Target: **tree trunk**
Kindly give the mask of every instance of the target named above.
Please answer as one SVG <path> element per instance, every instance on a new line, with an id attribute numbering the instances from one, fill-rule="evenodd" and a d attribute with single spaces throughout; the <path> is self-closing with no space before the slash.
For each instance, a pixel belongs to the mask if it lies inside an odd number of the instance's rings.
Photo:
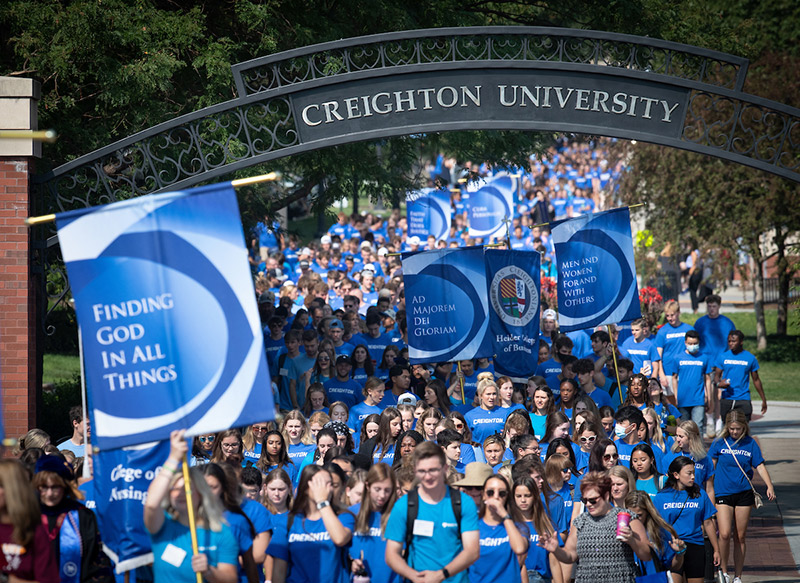
<path id="1" fill-rule="evenodd" d="M 763 264 L 762 257 L 759 249 L 753 257 L 754 267 L 753 266 L 754 302 L 754 307 L 756 318 L 757 350 L 762 351 L 767 348 L 767 338 L 764 307 L 764 287 Z"/>
<path id="2" fill-rule="evenodd" d="M 359 194 L 358 183 L 354 180 L 353 186 L 352 201 L 352 212 L 351 214 L 355 215 L 359 213 L 359 199 L 358 201 Z"/>
<path id="3" fill-rule="evenodd" d="M 775 242 L 777 247 L 777 259 L 776 266 L 778 278 L 778 289 L 777 326 L 777 334 L 784 337 L 787 333 L 788 306 L 791 280 L 793 273 L 786 255 L 786 234 L 781 227 L 777 227 L 776 230 Z"/>

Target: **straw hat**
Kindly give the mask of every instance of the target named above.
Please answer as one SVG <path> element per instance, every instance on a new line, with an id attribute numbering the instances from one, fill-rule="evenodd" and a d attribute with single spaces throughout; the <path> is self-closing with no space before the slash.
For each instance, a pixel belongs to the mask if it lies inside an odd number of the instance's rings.
<path id="1" fill-rule="evenodd" d="M 483 487 L 487 479 L 494 475 L 492 468 L 489 464 L 481 462 L 474 462 L 467 464 L 465 470 L 465 478 L 453 483 L 452 486 L 463 487 Z"/>

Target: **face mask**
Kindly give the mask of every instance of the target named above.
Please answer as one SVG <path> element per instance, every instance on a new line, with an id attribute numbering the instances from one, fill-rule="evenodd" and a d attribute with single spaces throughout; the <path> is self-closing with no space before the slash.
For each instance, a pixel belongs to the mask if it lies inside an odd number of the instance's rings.
<path id="1" fill-rule="evenodd" d="M 694 354 L 698 353 L 700 348 L 699 344 L 694 344 L 692 345 L 686 345 L 686 349 L 688 353 L 693 354 Z"/>
<path id="2" fill-rule="evenodd" d="M 625 437 L 626 437 L 627 433 L 626 428 L 621 426 L 622 425 L 617 424 L 614 428 L 614 433 L 617 438 L 621 439 Z"/>

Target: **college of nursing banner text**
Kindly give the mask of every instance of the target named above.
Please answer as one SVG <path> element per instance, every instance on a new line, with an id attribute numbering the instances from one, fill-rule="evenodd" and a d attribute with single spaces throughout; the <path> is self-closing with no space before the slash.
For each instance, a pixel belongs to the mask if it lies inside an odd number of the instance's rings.
<path id="1" fill-rule="evenodd" d="M 64 213 L 57 216 L 58 235 L 69 278 L 82 337 L 87 390 L 94 446 L 107 449 L 167 439 L 172 430 L 183 428 L 190 435 L 209 433 L 274 418 L 274 410 L 263 346 L 263 338 L 235 192 L 229 183 L 142 197 L 100 207 Z"/>
<path id="2" fill-rule="evenodd" d="M 540 256 L 539 252 L 490 249 L 485 250 L 486 277 L 491 308 L 490 315 L 490 330 L 494 353 L 494 367 L 497 374 L 515 377 L 529 377 L 538 365 L 538 352 L 540 297 Z"/>
<path id="3" fill-rule="evenodd" d="M 417 236 L 424 242 L 429 235 L 433 235 L 437 241 L 448 237 L 451 221 L 450 191 L 446 189 L 425 188 L 408 194 L 406 201 L 408 233 L 408 237 Z"/>
<path id="4" fill-rule="evenodd" d="M 538 357 L 536 343 L 538 339 L 539 283 L 527 273 L 539 274 L 538 254 L 531 252 L 513 252 L 505 250 L 484 251 L 483 247 L 456 248 L 403 254 L 403 267 L 406 295 L 409 359 L 412 364 L 461 360 L 494 356 L 496 368 L 510 374 L 523 369 L 526 376 L 535 368 Z"/>
<path id="5" fill-rule="evenodd" d="M 508 175 L 502 175 L 481 186 L 474 191 L 470 190 L 469 197 L 466 201 L 469 225 L 469 236 L 483 239 L 488 242 L 489 237 L 506 237 L 506 225 L 504 219 L 512 220 L 514 213 L 514 197 L 516 190 L 515 178 Z"/>
<path id="6" fill-rule="evenodd" d="M 559 325 L 562 332 L 592 328 L 600 325 L 628 321 L 641 317 L 641 311 L 636 274 L 629 211 L 627 207 L 551 223 L 551 232 L 559 273 L 557 287 L 559 314 Z"/>
<path id="7" fill-rule="evenodd" d="M 170 444 L 167 440 L 155 444 L 110 450 L 102 450 L 94 455 L 93 484 L 99 528 L 103 535 L 104 548 L 115 564 L 117 573 L 122 573 L 153 562 L 150 538 L 144 526 L 143 510 L 149 485 L 169 455 Z"/>

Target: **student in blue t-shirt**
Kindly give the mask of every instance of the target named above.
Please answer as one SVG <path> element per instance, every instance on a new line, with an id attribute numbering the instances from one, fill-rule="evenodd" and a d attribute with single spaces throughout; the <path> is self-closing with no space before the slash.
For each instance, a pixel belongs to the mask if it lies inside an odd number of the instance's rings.
<path id="1" fill-rule="evenodd" d="M 199 468 L 193 467 L 190 471 L 193 492 L 199 492 L 204 495 L 193 496 L 194 513 L 197 518 L 197 529 L 198 553 L 193 555 L 192 544 L 183 479 L 179 467 L 188 450 L 184 429 L 170 433 L 170 455 L 150 484 L 144 504 L 144 524 L 150 537 L 155 559 L 153 566 L 156 579 L 190 583 L 196 582 L 196 573 L 208 572 L 222 579 L 231 580 L 236 577 L 238 561 L 238 546 L 230 528 L 224 521 L 218 505 L 208 503 L 212 496 Z M 167 511 L 161 506 L 166 498 L 168 502 Z"/>
<path id="2" fill-rule="evenodd" d="M 363 385 L 351 377 L 352 363 L 349 355 L 340 355 L 336 357 L 335 371 L 336 369 L 336 377 L 323 383 L 330 402 L 342 401 L 351 409 L 361 400 L 361 396 L 363 392 Z"/>
<path id="3" fill-rule="evenodd" d="M 675 372 L 674 365 L 675 358 L 683 352 L 685 348 L 684 340 L 686 332 L 693 330 L 693 327 L 680 321 L 680 306 L 676 300 L 670 300 L 665 303 L 664 312 L 667 323 L 660 328 L 656 334 L 655 345 L 661 359 L 657 370 L 653 376 L 657 376 L 662 384 L 667 390 L 668 394 L 672 394 L 671 384 L 672 376 Z"/>
<path id="4" fill-rule="evenodd" d="M 491 435 L 502 432 L 505 420 L 505 416 L 501 410 L 495 406 L 497 401 L 497 386 L 492 382 L 487 382 L 481 385 L 477 392 L 479 402 L 479 406 L 472 409 L 466 413 L 465 417 L 468 427 L 472 433 L 473 440 L 482 444 L 485 439 Z"/>
<path id="5" fill-rule="evenodd" d="M 653 504 L 650 497 L 644 492 L 638 490 L 628 494 L 625 499 L 625 507 L 638 516 L 645 528 L 651 548 L 652 559 L 647 561 L 636 560 L 642 575 L 654 575 L 660 572 L 669 571 L 677 572 L 681 570 L 686 552 L 686 543 L 678 538 L 675 529 L 659 515 Z"/>
<path id="6" fill-rule="evenodd" d="M 347 425 L 356 435 L 360 434 L 362 421 L 370 414 L 381 414 L 382 410 L 379 406 L 384 397 L 385 389 L 385 383 L 376 377 L 372 377 L 367 380 L 363 390 L 364 400 L 351 408 L 349 414 Z"/>
<path id="7" fill-rule="evenodd" d="M 322 466 L 310 465 L 303 470 L 297 490 L 297 494 L 287 520 L 285 528 L 275 528 L 267 553 L 274 558 L 272 583 L 348 583 L 349 575 L 346 563 L 346 548 L 352 537 L 352 531 L 344 526 L 339 516 L 348 511 L 340 507 L 333 493 L 331 476 Z"/>
<path id="8" fill-rule="evenodd" d="M 705 406 L 710 399 L 712 389 L 711 380 L 712 364 L 708 355 L 701 353 L 700 336 L 696 330 L 690 330 L 685 335 L 685 351 L 675 359 L 675 375 L 677 376 L 676 393 L 677 406 L 681 414 L 681 419 L 694 421 L 702 431 L 705 418 Z"/>
<path id="9" fill-rule="evenodd" d="M 665 454 L 662 460 L 663 466 L 668 467 L 675 458 L 682 456 L 692 459 L 695 464 L 695 482 L 707 491 L 710 499 L 715 500 L 713 481 L 709 480 L 714 474 L 714 463 L 708 454 L 698 427 L 692 420 L 681 422 L 677 428 L 674 443 L 670 451 Z"/>
<path id="10" fill-rule="evenodd" d="M 633 364 L 633 372 L 636 374 L 640 373 L 650 376 L 653 371 L 653 362 L 659 360 L 656 348 L 652 339 L 647 336 L 649 330 L 644 319 L 636 319 L 631 324 L 631 336 L 619 345 L 621 354 L 631 360 Z"/>
<path id="11" fill-rule="evenodd" d="M 695 463 L 687 457 L 678 457 L 670 464 L 665 488 L 656 495 L 653 505 L 667 523 L 672 524 L 679 538 L 688 545 L 681 574 L 690 581 L 702 581 L 705 573 L 705 551 L 703 533 L 705 532 L 713 549 L 713 560 L 715 565 L 720 565 L 720 549 L 714 523 L 712 518 L 717 512 L 707 494 L 695 482 Z"/>
<path id="12" fill-rule="evenodd" d="M 366 570 L 370 580 L 375 582 L 400 583 L 403 579 L 388 567 L 385 561 L 386 540 L 382 535 L 397 496 L 397 484 L 395 476 L 389 465 L 382 463 L 377 463 L 371 467 L 367 475 L 361 502 L 350 507 L 350 513 L 341 514 L 342 524 L 353 532 L 353 539 L 348 551 L 352 560 L 351 571 L 355 573 L 362 568 Z"/>
<path id="13" fill-rule="evenodd" d="M 529 532 L 522 515 L 514 504 L 510 504 L 511 490 L 509 483 L 503 476 L 496 475 L 487 479 L 483 486 L 479 512 L 480 556 L 469 568 L 469 583 L 485 583 L 489 581 L 514 581 L 520 577 L 520 566 L 518 557 L 527 552 L 529 543 Z"/>
<path id="14" fill-rule="evenodd" d="M 452 403 L 457 404 L 468 405 L 472 404 L 477 390 L 478 374 L 475 369 L 473 360 L 460 361 L 460 366 L 451 377 L 452 383 L 448 389 L 448 393 Z M 464 398 L 462 401 L 462 390 L 461 379 L 463 379 L 463 390 Z"/>
<path id="15" fill-rule="evenodd" d="M 729 550 L 732 541 L 734 552 L 735 577 L 741 577 L 745 556 L 745 537 L 751 511 L 755 501 L 752 484 L 754 470 L 757 470 L 767 487 L 766 493 L 769 500 L 775 500 L 774 488 L 759 445 L 750 435 L 749 424 L 744 413 L 738 410 L 733 410 L 728 414 L 722 434 L 710 447 L 709 454 L 714 462 L 715 470 L 713 481 L 720 537 L 720 546 L 723 572 L 727 572 Z"/>
<path id="16" fill-rule="evenodd" d="M 720 390 L 720 415 L 722 419 L 726 419 L 727 413 L 732 410 L 742 410 L 749 422 L 752 414 L 752 404 L 750 396 L 749 384 L 752 377 L 754 386 L 762 399 L 761 408 L 761 415 L 765 414 L 767 410 L 767 401 L 760 378 L 758 374 L 759 365 L 755 356 L 743 349 L 744 334 L 738 330 L 734 330 L 728 336 L 728 350 L 719 355 L 714 365 L 715 373 L 715 380 Z"/>
<path id="17" fill-rule="evenodd" d="M 527 476 L 523 476 L 514 481 L 512 489 L 512 504 L 520 511 L 528 529 L 528 553 L 525 557 L 525 568 L 528 572 L 527 580 L 533 583 L 541 583 L 552 578 L 553 572 L 561 569 L 561 565 L 552 554 L 548 553 L 544 548 L 539 546 L 539 533 L 557 537 L 559 545 L 563 544 L 561 537 L 556 531 L 541 500 L 536 494 L 539 490 L 533 480 Z M 572 573 L 572 566 L 568 570 Z"/>
<path id="18" fill-rule="evenodd" d="M 413 455 L 415 471 L 419 484 L 415 494 L 418 498 L 417 518 L 414 522 L 410 548 L 406 560 L 402 555 L 407 536 L 408 504 L 409 494 L 397 501 L 393 508 L 386 527 L 386 564 L 401 577 L 414 581 L 418 580 L 422 571 L 439 571 L 443 579 L 455 583 L 468 583 L 467 570 L 480 554 L 478 514 L 475 504 L 467 494 L 449 488 L 445 482 L 447 463 L 442 449 L 433 442 L 422 442 L 414 451 Z M 459 496 L 461 509 L 460 529 L 454 513 L 451 496 Z"/>

